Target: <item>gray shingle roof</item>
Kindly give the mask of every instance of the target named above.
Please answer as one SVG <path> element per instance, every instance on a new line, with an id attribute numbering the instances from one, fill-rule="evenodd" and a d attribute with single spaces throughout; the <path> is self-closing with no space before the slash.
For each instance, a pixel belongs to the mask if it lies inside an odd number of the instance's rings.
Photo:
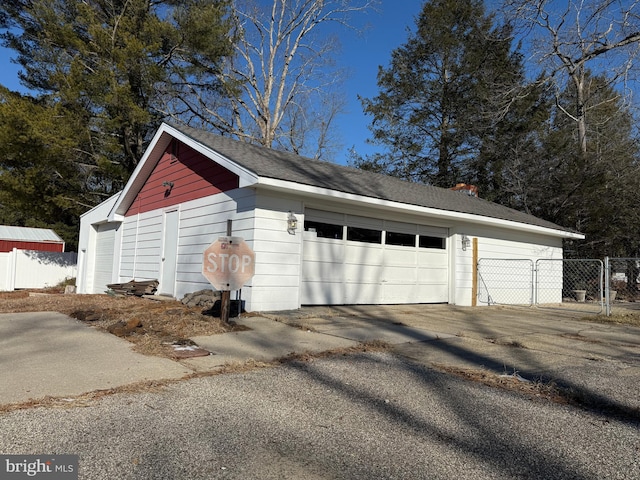
<path id="1" fill-rule="evenodd" d="M 250 144 L 190 127 L 171 125 L 187 136 L 224 156 L 258 176 L 292 182 L 373 198 L 448 211 L 477 215 L 565 231 L 571 230 L 522 212 L 479 198 L 459 192 L 437 187 L 404 181 L 394 177 L 365 171 L 328 162 L 315 160 L 288 153 Z"/>

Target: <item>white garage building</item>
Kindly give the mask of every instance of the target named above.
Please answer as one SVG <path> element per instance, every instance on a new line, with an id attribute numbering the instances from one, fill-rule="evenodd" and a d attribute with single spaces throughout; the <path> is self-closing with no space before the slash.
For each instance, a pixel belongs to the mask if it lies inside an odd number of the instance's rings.
<path id="1" fill-rule="evenodd" d="M 478 257 L 513 259 L 562 259 L 562 239 L 584 237 L 543 220 L 460 192 L 406 182 L 398 179 L 251 145 L 192 128 L 161 125 L 144 156 L 123 191 L 81 216 L 77 289 L 79 293 L 104 293 L 109 283 L 158 279 L 158 294 L 178 297 L 211 286 L 202 274 L 203 251 L 226 231 L 228 219 L 232 221 L 232 235 L 243 237 L 256 254 L 255 275 L 240 291 L 248 311 L 267 311 L 293 309 L 312 304 L 383 304 L 426 303 L 475 304 L 474 263 Z"/>

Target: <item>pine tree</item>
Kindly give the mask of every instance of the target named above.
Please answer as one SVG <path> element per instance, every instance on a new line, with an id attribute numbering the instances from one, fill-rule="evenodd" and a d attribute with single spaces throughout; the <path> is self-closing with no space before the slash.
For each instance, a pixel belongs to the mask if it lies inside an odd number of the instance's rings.
<path id="1" fill-rule="evenodd" d="M 22 66 L 21 81 L 27 87 L 50 97 L 86 120 L 86 130 L 92 137 L 92 150 L 87 153 L 86 162 L 106 168 L 116 184 L 121 184 L 133 170 L 142 156 L 147 141 L 163 116 L 164 97 L 174 94 L 174 83 L 198 82 L 201 90 L 219 88 L 213 71 L 220 58 L 232 51 L 227 36 L 230 26 L 223 20 L 229 2 L 218 0 L 89 0 L 81 2 L 62 0 L 5 0 L 0 7 L 0 18 L 9 29 L 2 35 L 4 45 L 18 52 L 17 61 Z"/>
<path id="2" fill-rule="evenodd" d="M 381 91 L 374 99 L 362 99 L 364 111 L 373 118 L 370 128 L 373 135 L 372 143 L 382 146 L 386 151 L 364 158 L 356 157 L 354 163 L 359 167 L 384 172 L 410 180 L 448 187 L 460 181 L 483 180 L 479 168 L 490 168 L 489 164 L 480 165 L 478 161 L 483 139 L 497 129 L 522 81 L 521 57 L 512 51 L 511 29 L 507 26 L 494 27 L 494 17 L 486 14 L 482 1 L 474 0 L 433 0 L 425 3 L 416 23 L 417 29 L 407 42 L 393 52 L 389 68 L 379 68 L 378 83 Z"/>
<path id="3" fill-rule="evenodd" d="M 588 149 L 584 153 L 580 147 L 583 136 L 577 134 L 575 122 L 560 111 L 576 104 L 576 91 L 574 83 L 569 83 L 558 99 L 559 103 L 550 121 L 548 133 L 542 138 L 542 148 L 536 161 L 524 166 L 522 179 L 529 202 L 531 213 L 585 234 L 587 239 L 568 245 L 567 251 L 572 257 L 587 258 L 601 258 L 605 256 L 634 256 L 640 254 L 640 211 L 637 207 L 637 193 L 640 189 L 640 150 L 633 117 L 622 97 L 611 85 L 610 80 L 603 75 L 594 75 L 587 71 L 582 97 L 588 113 L 587 131 Z"/>
<path id="4" fill-rule="evenodd" d="M 88 137 L 84 145 L 77 132 L 82 130 L 81 119 L 63 108 L 60 103 L 49 104 L 45 101 L 9 92 L 6 88 L 0 87 L 0 223 L 9 225 L 52 228 L 65 239 L 68 248 L 73 249 L 77 243 L 79 215 L 103 199 L 92 191 L 87 184 L 92 181 L 94 167 L 83 164 L 78 160 L 88 143 Z"/>

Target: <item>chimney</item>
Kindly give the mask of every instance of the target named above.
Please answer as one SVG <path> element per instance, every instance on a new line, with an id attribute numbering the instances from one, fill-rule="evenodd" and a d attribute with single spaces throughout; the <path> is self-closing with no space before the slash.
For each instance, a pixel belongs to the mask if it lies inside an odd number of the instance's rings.
<path id="1" fill-rule="evenodd" d="M 478 197 L 478 188 L 477 186 L 464 183 L 459 183 L 455 185 L 457 186 L 451 188 L 451 190 L 456 191 L 460 191 L 470 196 Z"/>

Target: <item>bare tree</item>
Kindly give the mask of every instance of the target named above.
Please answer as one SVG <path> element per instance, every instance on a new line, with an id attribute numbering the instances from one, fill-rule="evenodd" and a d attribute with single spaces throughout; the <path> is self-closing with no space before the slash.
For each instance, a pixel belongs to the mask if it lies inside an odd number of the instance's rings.
<path id="1" fill-rule="evenodd" d="M 506 0 L 507 13 L 516 21 L 520 22 L 534 38 L 533 45 L 534 53 L 542 63 L 548 74 L 544 79 L 554 85 L 558 97 L 568 83 L 572 83 L 576 93 L 575 106 L 569 109 L 559 103 L 557 108 L 576 123 L 580 153 L 586 155 L 588 148 L 588 111 L 589 71 L 605 73 L 610 83 L 606 86 L 616 85 L 625 88 L 640 48 L 640 6 L 638 0 L 629 1 L 623 0 Z M 599 106 L 590 103 L 591 109 Z"/>
<path id="2" fill-rule="evenodd" d="M 272 0 L 268 1 L 236 0 L 233 6 L 235 56 L 229 57 L 220 78 L 227 89 L 228 96 L 205 96 L 198 94 L 197 85 L 191 83 L 190 99 L 173 112 L 180 118 L 248 142 L 309 155 L 318 158 L 330 155 L 333 147 L 331 129 L 334 118 L 345 106 L 338 86 L 345 75 L 333 64 L 333 56 L 338 46 L 331 25 L 352 29 L 351 16 L 371 9 L 377 0 Z"/>

